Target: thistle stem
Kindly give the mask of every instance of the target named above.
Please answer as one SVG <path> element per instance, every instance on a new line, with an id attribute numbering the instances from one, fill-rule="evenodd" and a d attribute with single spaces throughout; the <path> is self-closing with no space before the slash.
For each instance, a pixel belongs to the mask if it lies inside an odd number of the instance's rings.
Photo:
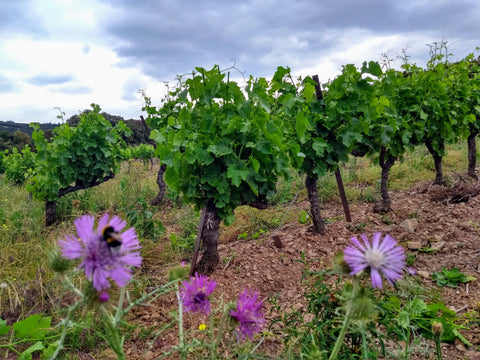
<path id="1" fill-rule="evenodd" d="M 436 346 L 436 356 L 437 360 L 443 360 L 441 347 L 441 343 L 440 338 L 441 336 L 434 334 L 434 338 Z"/>
<path id="2" fill-rule="evenodd" d="M 213 321 L 213 317 L 214 316 L 210 315 L 209 329 L 211 337 L 211 358 L 212 360 L 216 359 L 216 349 L 218 345 L 220 335 L 222 331 L 221 326 L 218 330 L 217 334 L 217 338 L 215 339 L 213 328 L 214 324 Z M 222 324 L 223 323 L 223 319 L 222 318 L 221 323 Z"/>
<path id="3" fill-rule="evenodd" d="M 115 314 L 115 316 L 112 321 L 112 325 L 115 327 L 117 327 L 120 322 L 121 318 L 124 314 L 123 310 L 123 306 L 125 295 L 125 291 L 126 293 L 125 287 L 122 287 L 120 293 L 117 310 Z"/>
<path id="4" fill-rule="evenodd" d="M 75 292 L 79 294 L 81 300 L 78 301 L 73 305 L 69 307 L 66 318 L 62 320 L 63 326 L 62 333 L 59 340 L 58 340 L 56 349 L 54 353 L 52 354 L 51 359 L 56 359 L 57 357 L 64 348 L 64 343 L 67 333 L 68 329 L 72 326 L 70 319 L 72 312 L 77 309 L 83 302 L 83 295 L 71 282 L 68 278 L 66 278 L 67 282 Z"/>
<path id="5" fill-rule="evenodd" d="M 185 353 L 184 350 L 185 345 L 184 342 L 183 321 L 183 303 L 180 297 L 179 289 L 177 284 L 176 294 L 179 306 L 178 322 L 179 332 L 179 347 L 180 345 L 182 359 L 186 359 Z"/>
<path id="6" fill-rule="evenodd" d="M 102 313 L 105 327 L 108 333 L 107 341 L 112 349 L 117 355 L 117 360 L 125 360 L 126 358 L 123 349 L 123 340 L 120 336 L 118 328 L 114 323 L 115 321 L 106 310 L 102 308 Z"/>
<path id="7" fill-rule="evenodd" d="M 329 360 L 335 360 L 337 357 L 344 340 L 346 333 L 348 327 L 351 319 L 351 308 L 349 307 L 346 314 L 345 318 L 343 322 L 341 330 L 331 354 L 329 358 Z"/>

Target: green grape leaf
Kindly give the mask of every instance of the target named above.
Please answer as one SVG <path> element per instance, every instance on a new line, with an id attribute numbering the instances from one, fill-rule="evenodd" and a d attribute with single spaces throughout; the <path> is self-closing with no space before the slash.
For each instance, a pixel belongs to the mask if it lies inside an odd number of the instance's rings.
<path id="1" fill-rule="evenodd" d="M 223 156 L 228 155 L 233 153 L 233 151 L 231 147 L 226 144 L 222 142 L 218 142 L 209 146 L 206 150 L 213 153 L 216 156 Z"/>
<path id="2" fill-rule="evenodd" d="M 7 321 L 0 318 L 0 336 L 8 333 L 11 327 L 7 325 Z"/>
<path id="3" fill-rule="evenodd" d="M 246 180 L 248 176 L 249 172 L 249 169 L 245 168 L 240 168 L 235 164 L 231 164 L 228 168 L 227 173 L 227 177 L 232 179 L 232 184 L 233 184 L 238 187 L 241 184 L 242 180 Z"/>
<path id="4" fill-rule="evenodd" d="M 35 314 L 28 317 L 13 324 L 13 328 L 15 333 L 15 336 L 19 338 L 35 340 L 42 340 L 47 332 L 50 331 L 51 317 L 44 317 L 40 314 Z"/>
<path id="5" fill-rule="evenodd" d="M 258 160 L 255 157 L 254 158 L 252 154 L 251 156 L 250 154 L 249 159 L 256 173 L 258 173 L 259 172 L 260 164 Z"/>
<path id="6" fill-rule="evenodd" d="M 33 353 L 37 351 L 45 350 L 45 348 L 42 342 L 40 341 L 38 341 L 36 342 L 25 350 L 19 355 L 18 360 L 31 360 L 33 357 Z"/>
<path id="7" fill-rule="evenodd" d="M 296 119 L 296 127 L 295 125 L 297 135 L 301 143 L 305 143 L 305 137 L 306 131 L 308 127 L 308 120 L 304 113 L 300 110 L 297 114 Z"/>

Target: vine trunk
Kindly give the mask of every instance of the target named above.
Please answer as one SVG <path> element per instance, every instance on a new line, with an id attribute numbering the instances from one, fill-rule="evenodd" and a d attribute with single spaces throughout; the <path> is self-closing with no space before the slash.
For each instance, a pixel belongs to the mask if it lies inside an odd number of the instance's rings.
<path id="1" fill-rule="evenodd" d="M 310 202 L 311 208 L 311 212 L 313 223 L 313 233 L 318 234 L 324 235 L 326 232 L 325 223 L 321 215 L 320 210 L 319 198 L 318 194 L 317 185 L 317 177 L 312 177 L 307 175 L 305 180 L 305 184 L 307 189 L 308 197 Z"/>
<path id="2" fill-rule="evenodd" d="M 215 205 L 212 200 L 209 200 L 206 206 L 205 218 L 203 224 L 202 234 L 201 234 L 203 246 L 203 251 L 202 256 L 196 268 L 200 274 L 207 274 L 214 271 L 220 259 L 218 249 L 218 245 L 220 222 L 220 218 Z"/>
<path id="3" fill-rule="evenodd" d="M 164 174 L 166 170 L 166 166 L 165 164 L 161 164 L 157 175 L 157 179 L 156 182 L 158 186 L 159 190 L 159 192 L 155 198 L 151 200 L 150 205 L 155 206 L 156 206 L 161 203 L 164 197 L 166 190 L 166 185 L 164 179 Z"/>
<path id="4" fill-rule="evenodd" d="M 434 148 L 430 140 L 426 140 L 425 143 L 428 150 L 432 156 L 434 160 L 436 175 L 434 183 L 436 185 L 444 185 L 444 181 L 442 165 L 442 160 L 443 156 L 436 150 Z M 441 141 L 439 145 L 440 145 L 440 149 L 443 153 L 445 146 L 445 145 L 443 141 Z"/>
<path id="5" fill-rule="evenodd" d="M 374 205 L 373 211 L 377 213 L 385 213 L 391 211 L 391 198 L 389 197 L 388 186 L 389 171 L 396 161 L 396 157 L 390 155 L 385 161 L 386 153 L 386 148 L 382 146 L 380 153 L 379 160 L 379 164 L 381 168 L 381 179 L 380 188 L 381 192 L 382 200 Z"/>
<path id="6" fill-rule="evenodd" d="M 475 170 L 476 168 L 476 137 L 478 132 L 475 132 L 471 130 L 471 131 L 467 139 L 468 147 L 468 176 L 469 176 L 475 179 L 478 179 L 478 177 Z"/>

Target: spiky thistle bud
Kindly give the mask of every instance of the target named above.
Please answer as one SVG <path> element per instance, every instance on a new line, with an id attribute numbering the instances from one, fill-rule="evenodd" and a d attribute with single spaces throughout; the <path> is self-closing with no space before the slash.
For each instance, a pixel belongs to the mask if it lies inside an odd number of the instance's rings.
<path id="1" fill-rule="evenodd" d="M 48 263 L 51 269 L 55 272 L 61 273 L 66 271 L 70 269 L 74 264 L 71 260 L 63 258 L 61 255 L 60 251 L 56 250 L 53 250 L 49 252 L 48 257 Z"/>
<path id="2" fill-rule="evenodd" d="M 432 331 L 435 336 L 441 336 L 443 332 L 443 326 L 441 322 L 434 321 L 432 325 Z"/>

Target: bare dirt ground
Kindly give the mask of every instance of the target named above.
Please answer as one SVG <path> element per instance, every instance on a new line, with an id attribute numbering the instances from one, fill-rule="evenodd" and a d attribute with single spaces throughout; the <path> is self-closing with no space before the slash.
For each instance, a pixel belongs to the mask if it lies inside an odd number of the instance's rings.
<path id="1" fill-rule="evenodd" d="M 307 309 L 300 280 L 303 266 L 299 261 L 302 251 L 307 259 L 321 259 L 316 263 L 319 268 L 330 266 L 333 255 L 344 250 L 352 236 L 357 236 L 364 232 L 369 236 L 378 231 L 391 234 L 406 248 L 407 253 L 414 253 L 417 259 L 414 265 L 424 286 L 439 289 L 441 296 L 440 300 L 460 315 L 479 307 L 480 295 L 480 280 L 473 281 L 455 288 L 439 287 L 432 281 L 431 274 L 445 267 L 449 269 L 455 267 L 464 273 L 478 278 L 480 270 L 480 199 L 474 192 L 463 199 L 454 196 L 457 189 L 437 187 L 426 184 L 420 184 L 409 191 L 392 193 L 392 211 L 385 215 L 372 213 L 372 204 L 350 204 L 352 223 L 344 222 L 341 203 L 328 203 L 322 210 L 322 217 L 330 219 L 339 219 L 328 224 L 326 236 L 314 235 L 309 231 L 309 226 L 294 222 L 286 224 L 279 230 L 270 232 L 255 240 L 221 243 L 219 249 L 223 261 L 210 277 L 219 282 L 215 291 L 216 298 L 222 293 L 225 301 L 234 300 L 244 288 L 257 289 L 264 300 L 276 294 L 283 309 Z M 171 294 L 160 299 L 148 308 L 138 308 L 133 312 L 132 320 L 146 328 L 151 327 L 159 328 L 170 321 L 169 311 L 177 306 L 175 296 Z M 158 338 L 149 350 L 145 342 L 134 335 L 127 343 L 127 359 L 154 359 L 178 342 L 177 330 L 171 329 Z M 469 350 L 459 340 L 452 344 L 442 344 L 444 360 L 466 359 L 480 359 L 480 353 L 476 352 L 480 344 L 480 328 L 478 324 L 462 334 L 474 345 Z M 281 342 L 268 338 L 258 350 L 271 354 L 273 359 L 281 351 Z M 434 344 L 426 339 L 427 354 L 412 355 L 411 359 L 434 359 Z M 198 320 L 187 315 L 185 319 L 187 327 L 196 328 Z M 264 308 L 267 319 L 271 320 L 276 314 L 270 314 L 270 305 L 266 302 Z M 417 247 L 437 249 L 433 253 L 418 252 Z M 306 202 L 295 205 L 308 211 L 310 205 Z M 274 236 L 281 240 L 281 247 L 274 243 Z"/>

